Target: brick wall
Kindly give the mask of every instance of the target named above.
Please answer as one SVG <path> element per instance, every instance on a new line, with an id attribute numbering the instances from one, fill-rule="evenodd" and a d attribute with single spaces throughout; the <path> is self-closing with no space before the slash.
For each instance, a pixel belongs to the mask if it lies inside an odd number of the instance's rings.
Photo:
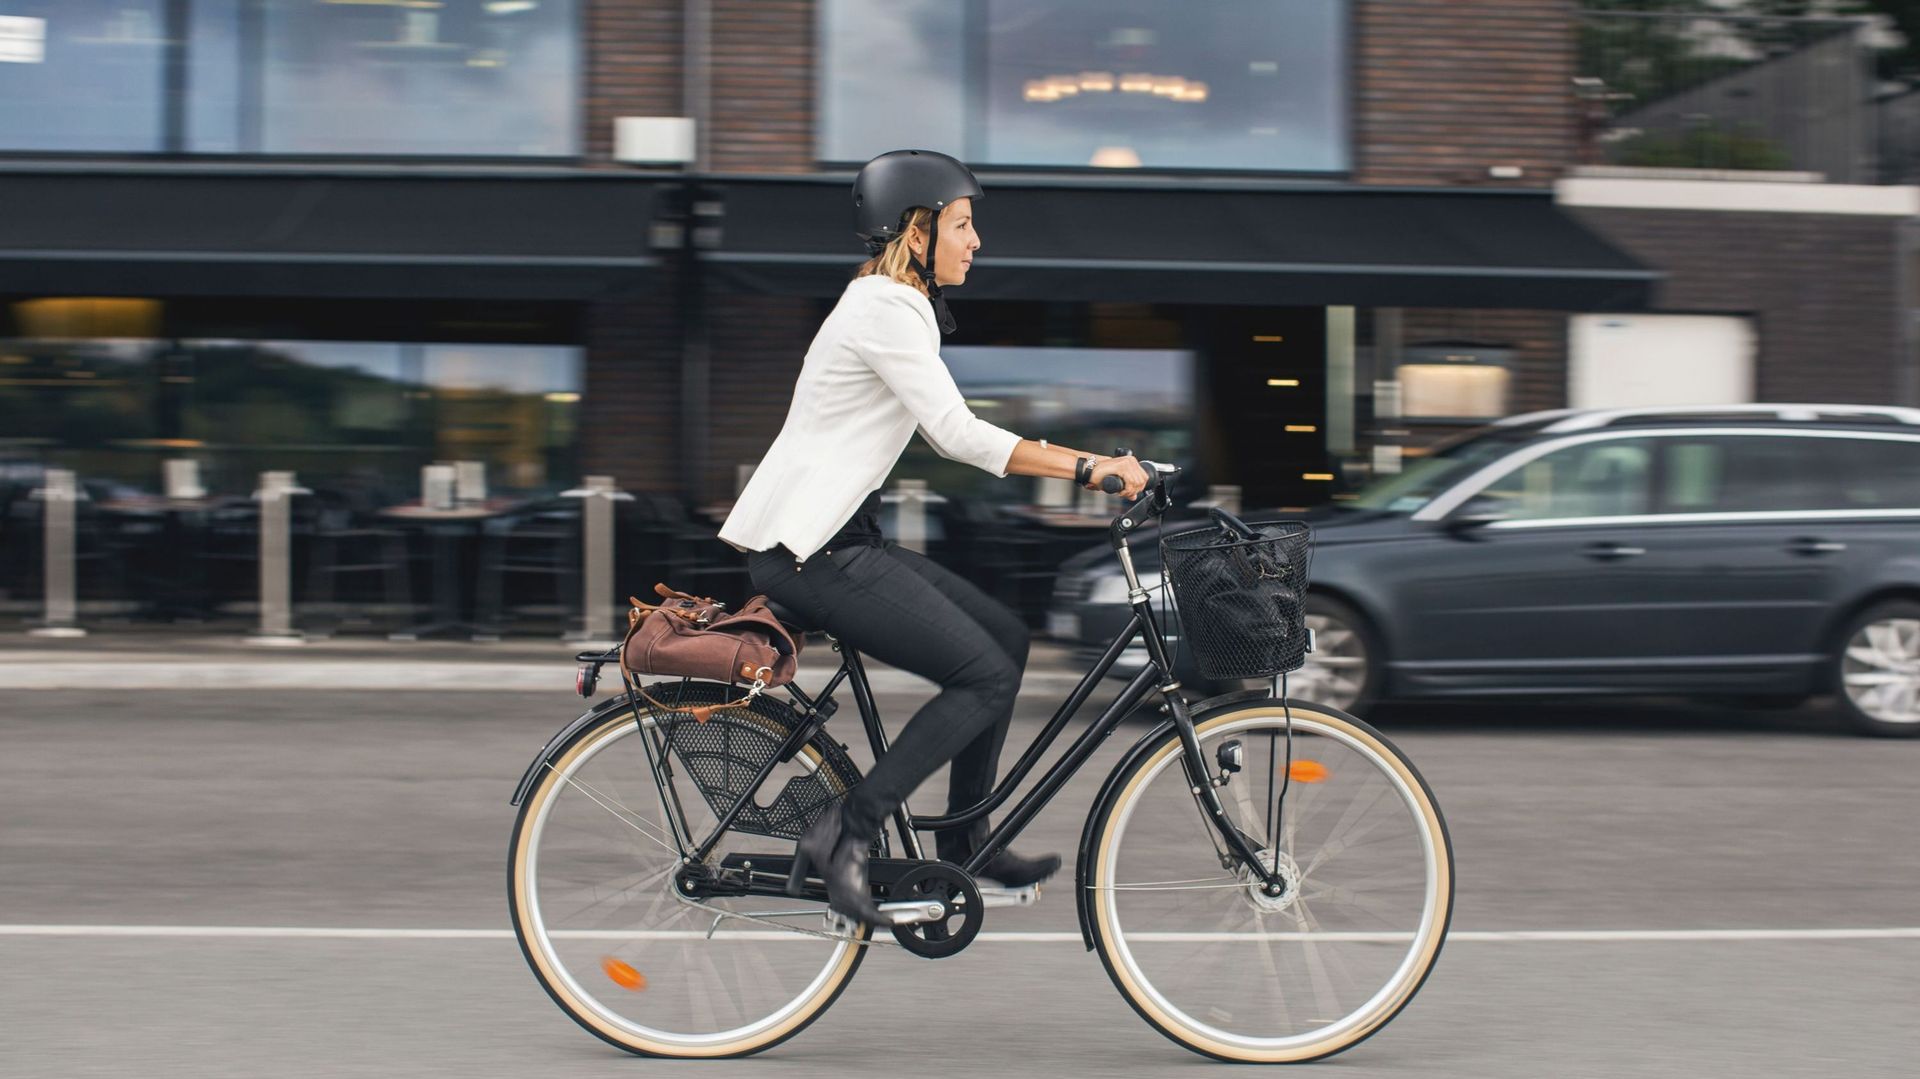
<path id="1" fill-rule="evenodd" d="M 1435 340 L 1463 340 L 1508 346 L 1516 350 L 1509 387 L 1508 412 L 1513 413 L 1567 407 L 1567 315 L 1558 312 L 1526 310 L 1408 309 L 1403 313 L 1402 336 L 1407 346 Z"/>
<path id="2" fill-rule="evenodd" d="M 774 439 L 785 417 L 804 354 L 823 316 L 815 301 L 799 298 L 762 296 L 716 291 L 709 296 L 712 403 L 706 493 L 713 497 L 732 497 L 737 464 L 756 464 Z"/>
<path id="3" fill-rule="evenodd" d="M 1669 274 L 1654 302 L 1656 311 L 1754 315 L 1757 333 L 1756 392 L 1760 400 L 1885 404 L 1897 401 L 1896 368 L 1905 362 L 1896 320 L 1900 309 L 1896 219 L 1865 215 L 1719 212 L 1578 207 L 1569 210 L 1627 252 Z"/>
<path id="4" fill-rule="evenodd" d="M 585 153 L 589 164 L 607 164 L 611 159 L 614 117 L 622 116 L 673 116 L 682 114 L 683 56 L 682 0 L 593 0 L 587 11 L 587 97 L 583 111 L 585 125 Z"/>
<path id="5" fill-rule="evenodd" d="M 592 304 L 586 314 L 587 355 L 586 390 L 582 399 L 580 440 L 584 473 L 612 475 L 624 489 L 640 491 L 677 491 L 682 485 L 679 467 L 680 332 L 672 302 L 672 275 L 662 272 L 660 291 L 631 302 Z"/>
<path id="6" fill-rule="evenodd" d="M 814 169 L 814 43 L 815 5 L 813 0 L 712 0 L 711 158 L 714 171 L 805 172 Z"/>
<path id="7" fill-rule="evenodd" d="M 1383 184 L 1493 184 L 1486 171 L 1491 165 L 1519 165 L 1525 174 L 1512 185 L 1544 187 L 1571 163 L 1577 148 L 1571 82 L 1575 66 L 1574 2 L 1564 0 L 1355 0 L 1355 174 L 1359 182 Z"/>

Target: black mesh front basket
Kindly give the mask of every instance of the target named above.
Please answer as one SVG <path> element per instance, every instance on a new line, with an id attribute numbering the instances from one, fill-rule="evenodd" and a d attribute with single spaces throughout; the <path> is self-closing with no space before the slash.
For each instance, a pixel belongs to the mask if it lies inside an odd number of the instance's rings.
<path id="1" fill-rule="evenodd" d="M 1304 612 L 1311 548 L 1311 531 L 1297 521 L 1252 525 L 1253 539 L 1216 525 L 1165 535 L 1161 541 L 1164 572 L 1171 585 L 1184 639 L 1202 675 L 1213 680 L 1268 677 L 1302 667 L 1307 647 Z"/>
<path id="2" fill-rule="evenodd" d="M 705 723 L 697 722 L 690 713 L 651 708 L 668 744 L 716 816 L 723 816 L 747 790 L 762 767 L 778 752 L 791 729 L 804 721 L 790 706 L 770 696 L 762 695 L 746 706 L 715 711 Z M 810 774 L 790 775 L 783 784 L 777 770 L 736 818 L 731 831 L 796 840 L 819 814 L 843 797 L 859 778 L 838 754 L 829 754 Z M 738 699 L 733 688 L 709 682 L 649 686 L 649 693 L 664 704 L 681 708 Z M 808 758 L 802 753 L 783 769 L 801 765 Z"/>

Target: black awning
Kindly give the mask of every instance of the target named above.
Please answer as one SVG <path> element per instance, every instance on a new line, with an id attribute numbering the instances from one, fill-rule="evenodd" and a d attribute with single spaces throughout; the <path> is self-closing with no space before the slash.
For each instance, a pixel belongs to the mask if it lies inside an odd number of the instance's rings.
<path id="1" fill-rule="evenodd" d="M 1076 185 L 1006 178 L 988 181 L 978 220 L 984 244 L 969 284 L 953 292 L 954 298 L 1291 305 L 1349 305 L 1602 310 L 1645 307 L 1660 275 L 1613 247 L 1556 207 L 1550 193 L 1504 189 L 1439 190 L 1346 186 L 1226 186 L 1080 182 Z M 848 227 L 847 182 L 838 178 L 727 178 L 708 182 L 708 192 L 724 206 L 720 243 L 702 255 L 710 269 L 738 288 L 779 294 L 836 295 L 863 257 Z"/>
<path id="2" fill-rule="evenodd" d="M 648 247 L 656 184 L 629 174 L 575 170 L 523 170 L 518 173 L 270 167 L 13 167 L 0 168 L 0 294 L 181 295 L 592 300 L 628 295 L 644 287 L 646 270 L 657 262 Z"/>

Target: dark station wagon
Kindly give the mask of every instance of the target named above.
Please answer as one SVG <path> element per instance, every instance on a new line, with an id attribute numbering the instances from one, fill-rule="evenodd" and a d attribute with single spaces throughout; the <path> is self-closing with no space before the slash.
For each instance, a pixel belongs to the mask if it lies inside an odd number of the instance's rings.
<path id="1" fill-rule="evenodd" d="M 1345 501 L 1301 515 L 1316 531 L 1307 617 L 1319 647 L 1288 687 L 1297 696 L 1364 713 L 1377 700 L 1448 697 L 1612 695 L 1721 696 L 1779 706 L 1831 692 L 1860 731 L 1883 735 L 1920 735 L 1920 410 L 1838 405 L 1755 405 L 1545 412 L 1515 416 L 1461 436 Z M 1091 645 L 1105 643 L 1127 616 L 1125 590 L 1111 552 L 1104 547 L 1070 558 L 1058 578 L 1048 621 L 1054 636 Z M 1136 545 L 1144 582 L 1159 582 L 1157 555 L 1151 542 Z M 1234 688 L 1208 685 L 1184 669 L 1182 683 L 1199 690 Z M 1177 618 L 1163 611 L 1170 637 L 1178 634 Z"/>

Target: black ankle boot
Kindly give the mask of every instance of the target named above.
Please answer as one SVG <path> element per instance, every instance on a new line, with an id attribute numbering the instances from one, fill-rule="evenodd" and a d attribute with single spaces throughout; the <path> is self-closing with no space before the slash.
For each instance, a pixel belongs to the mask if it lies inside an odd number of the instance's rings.
<path id="1" fill-rule="evenodd" d="M 885 919 L 872 900 L 868 874 L 869 849 L 873 837 L 848 828 L 844 804 L 836 804 L 814 822 L 796 844 L 796 854 L 787 887 L 788 894 L 801 896 L 807 875 L 817 874 L 825 884 L 830 909 L 845 917 L 872 925 L 885 925 Z"/>
<path id="2" fill-rule="evenodd" d="M 1023 857 L 1009 850 L 1002 850 L 987 862 L 976 876 L 1010 888 L 1021 888 L 1047 880 L 1060 868 L 1061 860 L 1058 855 L 1050 854 L 1034 858 Z M 988 831 L 984 822 L 971 828 L 943 831 L 936 834 L 936 849 L 941 860 L 963 867 L 986 840 Z"/>

